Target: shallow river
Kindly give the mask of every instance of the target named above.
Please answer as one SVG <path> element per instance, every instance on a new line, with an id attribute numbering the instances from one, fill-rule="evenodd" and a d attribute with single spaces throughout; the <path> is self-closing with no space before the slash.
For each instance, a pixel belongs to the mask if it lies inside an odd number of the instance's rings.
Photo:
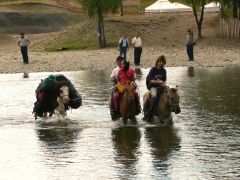
<path id="1" fill-rule="evenodd" d="M 240 67 L 222 68 L 203 68 L 184 67 L 180 68 L 167 68 L 168 84 L 171 87 L 179 86 L 181 113 L 177 115 L 173 114 L 173 125 L 168 126 L 152 125 L 141 120 L 142 114 L 137 116 L 139 124 L 123 126 L 121 121 L 111 121 L 108 106 L 108 98 L 111 85 L 109 78 L 111 71 L 94 71 L 64 72 L 63 74 L 70 79 L 83 98 L 83 104 L 80 108 L 68 111 L 66 123 L 57 123 L 54 118 L 44 121 L 40 118 L 35 121 L 32 111 L 35 100 L 34 92 L 40 81 L 52 74 L 59 73 L 31 73 L 27 75 L 19 74 L 0 74 L 0 160 L 0 180 L 7 180 L 21 179 L 28 180 L 62 179 L 81 180 L 98 179 L 102 180 L 109 179 L 164 179 L 168 180 L 191 179 L 240 179 L 240 101 L 239 84 Z M 146 90 L 145 79 L 149 69 L 136 69 L 138 77 L 137 82 L 139 86 L 142 104 L 142 96 Z"/>

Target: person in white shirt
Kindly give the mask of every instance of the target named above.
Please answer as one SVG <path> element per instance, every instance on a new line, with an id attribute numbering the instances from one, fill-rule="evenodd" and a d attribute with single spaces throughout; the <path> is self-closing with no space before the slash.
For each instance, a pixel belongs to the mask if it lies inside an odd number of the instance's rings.
<path id="1" fill-rule="evenodd" d="M 29 63 L 28 54 L 28 47 L 30 43 L 30 40 L 26 37 L 24 37 L 24 33 L 19 34 L 21 35 L 21 36 L 18 41 L 18 45 L 20 48 L 23 59 L 23 61 L 26 65 L 27 64 Z"/>
<path id="2" fill-rule="evenodd" d="M 140 36 L 139 38 L 139 34 L 137 31 L 136 35 L 132 40 L 132 46 L 134 49 L 134 63 L 136 66 L 140 65 L 140 60 L 142 52 L 142 42 Z"/>

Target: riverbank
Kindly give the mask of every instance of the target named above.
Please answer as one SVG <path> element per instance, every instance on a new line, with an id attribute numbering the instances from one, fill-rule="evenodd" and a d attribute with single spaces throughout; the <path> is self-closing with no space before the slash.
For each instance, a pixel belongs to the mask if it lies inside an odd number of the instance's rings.
<path id="1" fill-rule="evenodd" d="M 119 55 L 119 51 L 115 48 L 96 50 L 76 51 L 72 51 L 44 52 L 33 52 L 29 51 L 29 64 L 24 64 L 22 58 L 20 50 L 17 47 L 13 52 L 0 53 L 0 73 L 4 73 L 43 72 L 59 72 L 68 71 L 91 70 L 97 69 L 101 70 L 106 69 L 112 69 L 116 66 L 115 61 L 116 57 Z M 166 55 L 167 61 L 166 67 L 182 67 L 186 66 L 203 67 L 223 67 L 236 65 L 240 65 L 239 51 L 239 47 L 223 46 L 202 46 L 201 44 L 197 44 L 194 48 L 194 61 L 189 61 L 187 56 L 185 47 L 180 48 L 176 47 L 143 47 L 143 51 L 141 59 L 141 64 L 138 68 L 148 68 L 154 65 L 158 55 L 162 54 Z M 133 67 L 135 67 L 133 57 L 133 49 L 130 48 L 127 57 Z"/>

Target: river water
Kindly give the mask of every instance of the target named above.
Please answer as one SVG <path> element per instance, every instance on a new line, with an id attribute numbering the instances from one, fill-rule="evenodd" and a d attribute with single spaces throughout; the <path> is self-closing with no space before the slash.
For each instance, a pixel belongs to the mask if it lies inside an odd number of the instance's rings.
<path id="1" fill-rule="evenodd" d="M 125 128 L 120 121 L 111 121 L 108 106 L 108 99 L 111 86 L 109 79 L 111 71 L 105 70 L 70 72 L 61 73 L 70 79 L 83 98 L 83 105 L 78 109 L 70 110 L 65 123 L 59 123 L 52 118 L 45 121 L 39 118 L 35 121 L 32 110 L 35 99 L 34 91 L 41 80 L 54 73 L 4 74 L 0 74 L 0 160 L 0 180 L 7 180 L 22 179 L 26 180 L 65 179 L 77 180 L 88 179 L 145 179 L 177 179 L 240 179 L 240 101 L 240 84 L 238 80 L 240 76 L 240 67 L 215 68 L 171 67 L 167 68 L 168 84 L 171 87 L 179 86 L 181 113 L 177 115 L 173 114 L 173 125 L 163 126 L 149 124 L 141 120 L 142 114 L 138 115 L 138 124 L 133 126 L 130 122 Z M 142 96 L 146 90 L 145 79 L 149 69 L 136 69 L 138 77 L 137 81 L 142 104 Z"/>

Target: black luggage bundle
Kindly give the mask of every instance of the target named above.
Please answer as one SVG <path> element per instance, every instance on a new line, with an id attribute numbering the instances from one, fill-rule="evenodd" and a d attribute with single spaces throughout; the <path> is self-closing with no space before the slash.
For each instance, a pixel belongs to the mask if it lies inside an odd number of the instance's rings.
<path id="1" fill-rule="evenodd" d="M 50 93 L 54 85 L 54 82 L 57 81 L 68 81 L 69 85 L 69 96 L 70 100 L 68 104 L 68 107 L 75 109 L 79 108 L 82 104 L 82 100 L 81 96 L 77 91 L 71 82 L 68 78 L 61 74 L 57 74 L 59 75 L 51 75 L 43 80 L 41 80 L 41 82 L 37 88 L 36 91 L 36 96 L 37 100 L 34 104 L 33 113 L 35 114 L 35 118 L 38 116 L 42 117 L 43 112 L 45 112 L 54 111 L 51 109 L 49 109 L 49 106 L 51 93 Z M 44 96 L 41 99 L 41 95 L 39 96 L 39 94 L 41 94 Z"/>

